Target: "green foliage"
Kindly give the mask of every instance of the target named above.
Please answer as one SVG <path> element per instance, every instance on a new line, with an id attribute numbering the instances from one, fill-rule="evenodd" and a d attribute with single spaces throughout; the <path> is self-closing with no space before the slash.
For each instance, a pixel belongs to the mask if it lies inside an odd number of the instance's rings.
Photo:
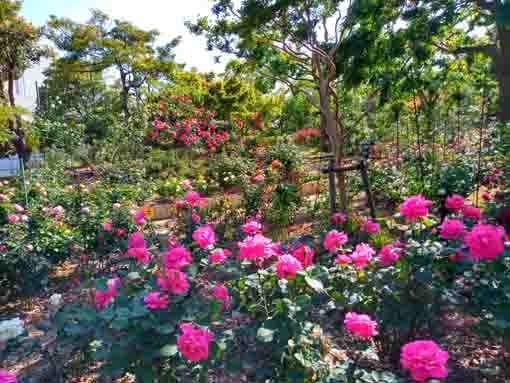
<path id="1" fill-rule="evenodd" d="M 237 186 L 240 186 L 249 181 L 249 177 L 254 174 L 255 168 L 255 163 L 251 160 L 246 158 L 229 155 L 223 155 L 215 158 L 215 159 L 210 165 L 208 169 L 208 178 L 212 180 L 223 188 L 229 188 Z"/>

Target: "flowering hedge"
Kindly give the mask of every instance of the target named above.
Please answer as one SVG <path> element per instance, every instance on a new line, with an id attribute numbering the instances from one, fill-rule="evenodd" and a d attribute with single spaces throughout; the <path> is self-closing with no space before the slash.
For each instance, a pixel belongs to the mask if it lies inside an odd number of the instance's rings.
<path id="1" fill-rule="evenodd" d="M 347 217 L 336 215 L 322 236 L 309 235 L 278 243 L 263 235 L 261 223 L 251 218 L 240 229 L 243 238 L 235 244 L 227 241 L 215 231 L 215 225 L 189 221 L 162 243 L 144 233 L 144 223 L 138 222 L 140 230 L 130 234 L 128 250 L 117 260 L 122 266 L 111 276 L 93 280 L 85 286 L 80 299 L 62 308 L 59 315 L 62 340 L 80 343 L 104 363 L 106 373 L 115 377 L 131 371 L 141 381 L 158 376 L 178 380 L 188 376 L 206 376 L 210 368 L 219 367 L 234 371 L 251 367 L 254 380 L 303 381 L 310 379 L 350 379 L 360 373 L 359 355 L 355 352 L 342 358 L 335 358 L 338 348 L 326 334 L 330 329 L 323 316 L 334 316 L 333 326 L 343 328 L 347 337 L 351 336 L 354 349 L 372 348 L 380 357 L 402 367 L 414 381 L 446 378 L 448 354 L 435 340 L 420 338 L 425 334 L 436 334 L 446 291 L 453 295 L 466 293 L 456 282 L 467 268 L 482 273 L 494 273 L 493 266 L 510 256 L 505 231 L 456 195 L 449 199 L 450 216 L 440 225 L 430 213 L 432 203 L 421 196 L 413 196 L 404 202 L 395 221 L 388 221 L 385 226 L 400 234 L 396 241 L 375 248 L 375 238 L 383 228 L 368 219 L 358 228 L 364 235 L 346 232 Z M 202 198 L 189 192 L 182 209 L 198 209 Z M 398 381 L 397 375 L 387 372 L 383 381 Z M 481 310 L 493 309 L 492 305 L 479 306 Z M 474 288 L 471 292 L 475 298 L 479 292 Z M 245 316 L 245 321 L 238 325 L 240 316 Z M 248 348 L 240 346 L 246 342 L 253 345 Z"/>

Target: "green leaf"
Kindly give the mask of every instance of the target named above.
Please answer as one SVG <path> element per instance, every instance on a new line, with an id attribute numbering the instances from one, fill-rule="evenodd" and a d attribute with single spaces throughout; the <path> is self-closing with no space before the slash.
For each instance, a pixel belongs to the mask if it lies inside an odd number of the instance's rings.
<path id="1" fill-rule="evenodd" d="M 305 277 L 305 282 L 306 280 L 307 285 L 317 292 L 319 292 L 319 293 L 324 291 L 324 287 L 322 282 L 319 280 L 308 277 Z"/>
<path id="2" fill-rule="evenodd" d="M 257 334 L 257 339 L 262 342 L 264 343 L 268 343 L 273 341 L 275 331 L 264 327 L 262 327 L 258 329 Z"/>
<path id="3" fill-rule="evenodd" d="M 173 344 L 169 344 L 167 345 L 166 345 L 160 349 L 160 354 L 164 357 L 171 357 L 177 354 L 178 352 L 178 350 L 177 345 Z"/>

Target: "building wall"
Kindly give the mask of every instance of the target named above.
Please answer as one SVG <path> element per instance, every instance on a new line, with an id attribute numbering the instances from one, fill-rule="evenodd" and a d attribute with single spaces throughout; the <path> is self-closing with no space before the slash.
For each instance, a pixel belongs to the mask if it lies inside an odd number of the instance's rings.
<path id="1" fill-rule="evenodd" d="M 26 70 L 21 78 L 15 81 L 14 92 L 16 105 L 27 109 L 30 113 L 34 112 L 37 106 L 37 87 L 40 87 L 44 80 L 44 72 L 48 67 L 50 63 L 50 59 L 42 59 L 40 63 Z"/>

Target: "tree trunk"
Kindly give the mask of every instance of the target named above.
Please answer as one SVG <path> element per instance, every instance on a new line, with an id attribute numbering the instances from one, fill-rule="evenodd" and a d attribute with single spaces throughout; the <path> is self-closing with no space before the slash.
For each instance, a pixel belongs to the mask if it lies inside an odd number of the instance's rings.
<path id="1" fill-rule="evenodd" d="M 121 68 L 120 71 L 120 76 L 122 88 L 121 93 L 121 106 L 125 116 L 126 120 L 128 119 L 130 115 L 129 110 L 129 89 L 127 85 L 127 76 Z"/>
<path id="2" fill-rule="evenodd" d="M 9 129 L 15 134 L 15 138 L 13 140 L 13 144 L 16 150 L 17 155 L 24 163 L 28 161 L 30 153 L 30 151 L 24 140 L 24 133 L 22 124 L 22 120 L 21 115 L 15 114 L 15 118 L 9 122 Z M 11 107 L 16 107 L 14 92 L 14 87 L 16 68 L 14 65 L 10 65 L 8 72 L 8 93 L 9 103 Z"/>
<path id="3" fill-rule="evenodd" d="M 501 122 L 510 122 L 510 73 L 502 73 L 498 75 L 499 97 L 498 102 L 499 106 L 498 111 L 498 120 Z M 510 63 L 507 64 L 510 65 Z"/>
<path id="4" fill-rule="evenodd" d="M 498 108 L 498 121 L 507 123 L 510 122 L 510 32 L 506 26 L 499 26 L 498 31 L 498 36 L 500 48 L 495 60 L 496 77 L 497 77 L 499 89 Z"/>

